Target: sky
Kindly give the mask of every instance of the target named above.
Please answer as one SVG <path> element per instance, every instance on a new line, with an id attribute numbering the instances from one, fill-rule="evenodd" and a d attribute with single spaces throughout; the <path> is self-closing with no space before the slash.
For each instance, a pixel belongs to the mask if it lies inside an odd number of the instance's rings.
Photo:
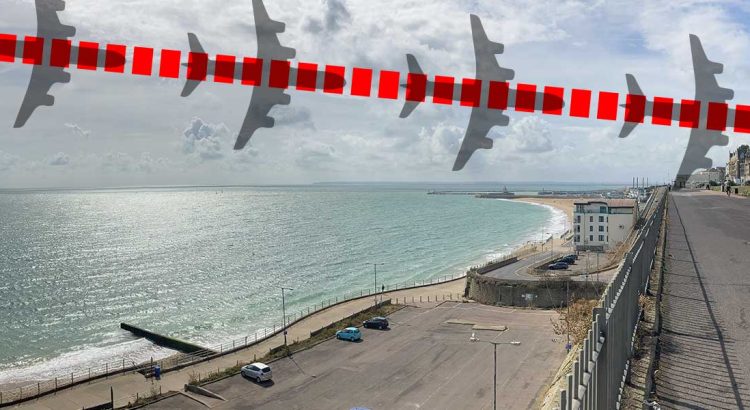
<path id="1" fill-rule="evenodd" d="M 657 183 L 674 177 L 684 153 L 689 130 L 642 124 L 627 139 L 616 138 L 622 122 L 509 112 L 510 125 L 491 129 L 494 149 L 477 151 L 465 169 L 456 173 L 451 170 L 468 122 L 470 108 L 423 103 L 407 120 L 398 118 L 402 102 L 290 90 L 292 105 L 274 107 L 275 127 L 258 131 L 243 151 L 232 150 L 250 99 L 252 89 L 238 85 L 204 83 L 189 98 L 181 98 L 182 80 L 71 70 L 72 82 L 54 86 L 55 107 L 40 107 L 21 130 L 12 127 L 28 84 L 31 68 L 20 64 L 0 64 L 0 188 L 53 187 L 101 187 L 163 185 L 303 184 L 332 181 L 509 181 L 630 182 L 636 175 Z M 490 39 L 505 44 L 505 53 L 497 57 L 501 66 L 514 69 L 516 82 L 626 93 L 625 72 L 635 75 L 646 95 L 693 98 L 694 84 L 688 34 L 698 34 L 710 59 L 725 64 L 718 84 L 736 91 L 733 103 L 750 103 L 750 85 L 745 80 L 750 72 L 750 6 L 740 1 L 603 1 L 569 0 L 417 1 L 274 0 L 265 2 L 271 18 L 286 23 L 286 32 L 278 36 L 282 44 L 296 49 L 299 61 L 407 72 L 405 53 L 415 54 L 425 72 L 459 78 L 474 76 L 474 59 L 469 14 L 479 15 Z M 209 53 L 253 56 L 257 49 L 251 0 L 69 0 L 60 20 L 77 28 L 76 40 L 188 50 L 186 32 L 195 32 Z M 23 36 L 37 33 L 33 0 L 1 0 L 0 32 Z M 725 165 L 729 150 L 750 142 L 750 136 L 729 130 L 729 147 L 714 147 L 709 153 L 716 167 Z"/>

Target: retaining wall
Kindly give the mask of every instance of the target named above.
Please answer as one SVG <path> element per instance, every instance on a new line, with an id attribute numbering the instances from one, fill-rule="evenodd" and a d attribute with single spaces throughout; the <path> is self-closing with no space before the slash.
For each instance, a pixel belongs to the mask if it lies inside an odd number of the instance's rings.
<path id="1" fill-rule="evenodd" d="M 467 275 L 467 282 L 465 296 L 480 303 L 491 305 L 545 308 L 555 308 L 567 305 L 568 300 L 573 301 L 580 298 L 593 299 L 599 299 L 606 285 L 592 281 L 584 282 L 561 279 L 542 279 L 538 281 L 518 281 L 504 280 L 485 276 L 472 272 Z"/>

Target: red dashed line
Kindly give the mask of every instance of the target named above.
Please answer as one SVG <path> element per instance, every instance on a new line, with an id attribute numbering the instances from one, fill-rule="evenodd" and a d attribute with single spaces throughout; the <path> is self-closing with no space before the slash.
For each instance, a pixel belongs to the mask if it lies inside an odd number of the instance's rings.
<path id="1" fill-rule="evenodd" d="M 455 77 L 439 75 L 433 77 L 420 73 L 407 73 L 405 77 L 399 71 L 379 70 L 376 98 L 392 100 L 403 98 L 407 101 L 416 103 L 425 102 L 430 92 L 432 104 L 452 105 L 458 95 L 459 105 L 466 107 L 479 107 L 485 104 L 489 109 L 508 110 L 509 96 L 514 95 L 513 105 L 518 112 L 537 112 L 537 84 L 516 83 L 513 89 L 508 82 L 490 81 L 486 85 L 481 79 L 463 78 L 458 89 Z M 17 35 L 0 33 L 0 63 L 15 63 L 18 57 L 17 46 L 21 45 L 21 63 L 29 65 L 47 64 L 54 67 L 68 68 L 74 63 L 79 70 L 98 70 L 99 53 L 104 52 L 104 71 L 111 73 L 125 73 L 127 60 L 127 45 L 108 44 L 102 49 L 99 43 L 82 41 L 77 43 L 77 61 L 71 61 L 73 42 L 67 39 L 51 39 L 47 45 L 46 39 L 27 35 L 19 42 Z M 184 53 L 178 50 L 161 49 L 159 53 L 158 77 L 176 79 L 183 77 L 192 81 L 208 81 L 209 67 L 213 68 L 213 81 L 217 83 L 234 84 L 237 78 L 245 86 L 259 86 L 263 84 L 264 60 L 250 57 L 239 58 L 229 55 L 216 55 L 213 60 L 205 53 L 187 53 L 187 70 L 183 71 L 181 63 Z M 700 128 L 701 102 L 683 98 L 679 102 L 679 118 L 674 118 L 675 100 L 665 97 L 654 97 L 651 103 L 651 113 L 647 112 L 647 97 L 640 95 L 625 94 L 624 122 L 643 123 L 646 115 L 650 115 L 653 125 L 670 126 L 676 121 L 681 128 Z M 325 94 L 345 94 L 347 67 L 325 64 L 322 78 L 318 77 L 320 64 L 309 62 L 296 63 L 295 90 L 311 92 L 321 89 Z M 574 88 L 570 90 L 569 100 L 565 100 L 565 87 L 543 86 L 541 114 L 562 116 L 565 104 L 569 106 L 567 115 L 577 118 L 592 118 L 592 90 Z M 373 85 L 373 69 L 355 67 L 350 70 L 349 95 L 371 98 Z M 617 121 L 621 94 L 599 90 L 595 107 L 597 120 Z M 152 77 L 154 66 L 154 49 L 149 47 L 133 47 L 131 74 Z M 705 129 L 723 131 L 727 129 L 729 106 L 722 102 L 708 102 Z M 274 60 L 269 62 L 268 86 L 283 89 L 290 88 L 291 62 Z M 733 127 L 735 132 L 750 133 L 750 105 L 736 105 Z M 49 47 L 49 61 L 43 61 L 45 46 Z M 405 94 L 400 92 L 404 78 L 406 83 Z"/>

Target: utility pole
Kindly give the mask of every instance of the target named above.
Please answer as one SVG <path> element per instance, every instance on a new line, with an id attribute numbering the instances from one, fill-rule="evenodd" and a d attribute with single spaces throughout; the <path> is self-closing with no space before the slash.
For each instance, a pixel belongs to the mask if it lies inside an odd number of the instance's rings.
<path id="1" fill-rule="evenodd" d="M 294 289 L 290 288 L 281 287 L 282 297 L 282 310 L 283 320 L 282 324 L 284 339 L 284 345 L 288 354 L 289 351 L 287 343 L 287 323 L 285 311 L 285 290 L 292 290 Z"/>

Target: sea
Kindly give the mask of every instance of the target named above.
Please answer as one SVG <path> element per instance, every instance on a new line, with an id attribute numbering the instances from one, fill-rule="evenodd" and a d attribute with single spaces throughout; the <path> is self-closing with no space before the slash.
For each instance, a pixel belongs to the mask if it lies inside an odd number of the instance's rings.
<path id="1" fill-rule="evenodd" d="M 281 286 L 293 289 L 285 292 L 288 313 L 355 291 L 372 288 L 376 263 L 378 286 L 420 281 L 464 272 L 467 268 L 500 257 L 528 241 L 542 239 L 545 232 L 563 233 L 569 226 L 564 213 L 550 207 L 506 200 L 478 199 L 468 195 L 426 195 L 433 190 L 479 191 L 503 189 L 498 184 L 339 184 L 267 187 L 178 187 L 66 190 L 0 190 L 0 386 L 41 380 L 122 359 L 139 362 L 173 353 L 119 329 L 121 321 L 208 346 L 264 330 L 281 321 Z M 551 184 L 506 184 L 508 190 L 517 191 L 612 189 L 621 185 Z"/>

